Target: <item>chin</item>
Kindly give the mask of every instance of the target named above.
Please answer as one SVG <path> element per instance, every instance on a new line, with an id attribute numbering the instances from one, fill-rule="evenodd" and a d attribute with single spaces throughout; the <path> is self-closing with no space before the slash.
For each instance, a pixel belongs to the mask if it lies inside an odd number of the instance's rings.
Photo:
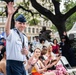
<path id="1" fill-rule="evenodd" d="M 24 29 L 22 28 L 20 29 L 21 33 Z"/>

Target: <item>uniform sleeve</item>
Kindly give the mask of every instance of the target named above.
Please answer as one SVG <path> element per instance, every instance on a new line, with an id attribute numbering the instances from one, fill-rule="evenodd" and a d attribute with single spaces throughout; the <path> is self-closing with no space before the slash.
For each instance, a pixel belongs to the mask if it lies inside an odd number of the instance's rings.
<path id="1" fill-rule="evenodd" d="M 13 30 L 11 30 L 9 35 L 4 37 L 6 37 L 6 40 L 11 41 L 11 37 L 12 37 Z"/>

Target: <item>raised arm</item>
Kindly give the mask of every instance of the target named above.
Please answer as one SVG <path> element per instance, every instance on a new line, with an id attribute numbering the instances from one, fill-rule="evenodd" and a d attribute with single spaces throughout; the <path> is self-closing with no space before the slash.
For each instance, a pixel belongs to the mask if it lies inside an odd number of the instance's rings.
<path id="1" fill-rule="evenodd" d="M 7 37 L 9 35 L 10 31 L 11 22 L 12 16 L 15 11 L 14 7 L 13 6 L 13 2 L 9 2 L 7 5 L 7 11 L 8 9 L 7 14 L 8 12 L 7 20 L 5 24 L 5 30 Z"/>

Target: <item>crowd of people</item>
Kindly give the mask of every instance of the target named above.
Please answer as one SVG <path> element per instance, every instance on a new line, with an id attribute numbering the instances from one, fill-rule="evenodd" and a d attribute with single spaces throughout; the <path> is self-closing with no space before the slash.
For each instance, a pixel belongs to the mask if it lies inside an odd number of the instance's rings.
<path id="1" fill-rule="evenodd" d="M 26 26 L 26 19 L 21 13 L 15 20 L 15 28 L 11 29 L 10 30 L 12 16 L 15 11 L 15 8 L 13 6 L 13 2 L 9 2 L 7 5 L 8 12 L 7 10 L 8 15 L 6 23 L 5 31 L 6 35 L 6 40 L 5 38 L 3 42 L 1 38 L 1 40 L 2 44 L 1 42 L 0 49 L 0 75 L 30 75 L 28 74 L 35 75 L 69 75 L 66 70 L 66 69 L 63 65 L 62 63 L 59 63 L 61 58 L 61 54 L 63 55 L 64 54 L 63 49 L 66 47 L 64 47 L 66 43 L 65 42 L 66 39 L 64 38 L 61 39 L 64 40 L 64 41 L 59 44 L 58 43 L 57 39 L 54 39 L 52 43 L 49 42 L 44 39 L 44 38 L 39 40 L 37 36 L 37 39 L 36 40 L 32 42 L 32 45 L 28 44 L 28 40 L 26 35 L 24 34 L 23 33 L 24 30 Z M 60 49 L 61 47 L 62 52 L 63 53 L 61 53 Z M 67 47 L 70 48 L 70 46 Z"/>
<path id="2" fill-rule="evenodd" d="M 33 52 L 34 53 L 30 55 L 28 60 L 26 60 L 23 62 L 24 68 L 26 71 L 26 75 L 29 75 L 30 72 L 32 75 L 68 75 L 67 71 L 66 70 L 63 65 L 58 63 L 61 57 L 59 54 L 59 53 L 56 55 L 54 54 L 52 50 L 53 50 L 53 48 L 51 44 L 46 45 L 48 46 L 44 45 L 42 49 L 42 51 L 40 48 L 36 48 Z M 0 61 L 0 75 L 6 75 L 7 74 L 6 71 L 6 65 L 7 67 L 6 62 L 7 64 L 6 59 L 7 61 L 6 56 L 6 48 L 3 44 L 3 47 L 1 48 L 1 52 L 0 56 L 1 54 L 0 58 L 1 56 Z M 21 69 L 22 68 L 22 64 L 21 64 L 18 62 L 11 60 L 13 62 L 11 63 L 14 67 L 14 63 L 18 63 L 15 65 L 19 64 L 18 65 L 20 64 Z M 13 69 L 11 68 L 12 72 L 11 70 L 11 73 L 15 72 L 13 71 L 14 69 Z M 17 70 L 16 68 L 15 71 L 16 70 Z M 24 75 L 23 73 L 22 75 Z"/>
<path id="3" fill-rule="evenodd" d="M 62 56 L 58 54 L 60 54 L 59 51 L 59 47 L 57 47 L 57 51 L 54 51 L 53 53 L 53 46 L 54 46 L 56 45 L 52 45 L 49 43 L 45 44 L 43 44 L 42 49 L 38 47 L 40 46 L 35 47 L 34 51 L 31 53 L 30 50 L 30 45 L 29 48 L 29 53 L 27 53 L 31 56 L 27 56 L 30 58 L 28 59 L 27 59 L 23 62 L 24 68 L 26 71 L 26 75 L 30 75 L 28 74 L 31 73 L 31 75 L 68 75 L 67 71 L 66 70 L 63 65 L 64 64 L 60 64 L 59 62 L 61 57 Z M 6 63 L 6 59 L 7 61 L 6 56 L 6 47 L 3 45 L 1 49 L 0 58 L 1 56 L 0 61 L 0 75 L 6 75 L 7 74 L 6 71 L 6 65 L 7 67 Z M 10 60 L 13 62 L 11 63 L 14 67 L 14 63 L 17 63 L 19 65 L 20 64 L 21 66 L 20 67 L 22 68 L 22 65 L 18 62 L 18 63 L 15 61 Z M 55 43 L 58 43 L 56 41 L 58 40 L 54 39 Z M 37 44 L 39 44 L 38 42 Z M 12 71 L 11 73 L 13 73 Z M 22 75 L 24 75 L 23 73 Z M 35 42 L 36 44 L 36 41 Z M 55 52 L 57 53 L 54 53 Z M 12 70 L 13 72 L 13 69 Z"/>

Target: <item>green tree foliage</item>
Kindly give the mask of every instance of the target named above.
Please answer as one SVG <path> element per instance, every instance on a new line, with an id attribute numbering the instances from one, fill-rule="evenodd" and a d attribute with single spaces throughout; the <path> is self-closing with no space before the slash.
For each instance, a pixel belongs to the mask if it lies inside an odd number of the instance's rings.
<path id="1" fill-rule="evenodd" d="M 72 14 L 66 21 L 66 29 L 67 31 L 70 30 L 76 21 L 76 13 Z M 66 2 L 64 3 L 65 7 L 64 12 L 68 12 L 69 10 L 70 9 L 76 5 L 76 2 L 72 0 L 73 1 Z"/>
<path id="2" fill-rule="evenodd" d="M 52 25 L 51 29 L 55 32 L 57 32 L 57 29 L 55 25 Z"/>
<path id="3" fill-rule="evenodd" d="M 15 15 L 17 16 L 21 13 L 26 16 L 26 18 L 27 22 L 31 25 L 38 25 L 39 21 L 37 18 L 40 16 L 36 14 L 34 15 L 30 14 L 32 13 L 25 12 L 25 10 L 20 9 L 22 10 Z M 30 2 L 28 1 L 23 0 L 23 2 L 18 3 L 17 6 L 19 6 L 19 5 L 27 9 L 32 11 L 34 13 L 33 10 L 32 10 L 29 8 Z"/>
<path id="4" fill-rule="evenodd" d="M 28 22 L 30 25 L 38 25 L 39 21 L 39 20 L 35 18 L 31 20 Z"/>
<path id="5" fill-rule="evenodd" d="M 66 29 L 67 31 L 70 30 L 76 21 L 76 13 L 75 13 L 67 19 L 66 24 Z"/>

